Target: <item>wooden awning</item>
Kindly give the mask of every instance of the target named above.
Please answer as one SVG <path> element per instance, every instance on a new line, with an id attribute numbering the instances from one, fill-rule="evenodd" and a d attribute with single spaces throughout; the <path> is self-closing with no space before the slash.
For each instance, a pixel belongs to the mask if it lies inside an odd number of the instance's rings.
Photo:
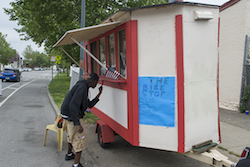
<path id="1" fill-rule="evenodd" d="M 56 47 L 65 45 L 75 43 L 72 39 L 73 38 L 79 42 L 83 41 L 87 41 L 99 36 L 99 35 L 103 34 L 108 31 L 111 30 L 124 22 L 120 21 L 116 21 L 118 22 L 113 22 L 101 24 L 98 25 L 81 28 L 67 31 L 57 42 L 57 43 L 52 46 L 55 47 Z"/>

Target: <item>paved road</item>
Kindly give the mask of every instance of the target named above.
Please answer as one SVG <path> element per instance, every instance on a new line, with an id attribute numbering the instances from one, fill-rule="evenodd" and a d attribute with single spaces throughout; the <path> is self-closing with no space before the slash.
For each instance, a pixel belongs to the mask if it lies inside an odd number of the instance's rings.
<path id="1" fill-rule="evenodd" d="M 54 121 L 55 114 L 51 105 L 47 97 L 46 88 L 50 81 L 49 71 L 39 73 L 37 72 L 32 72 L 23 75 L 23 80 L 19 83 L 13 82 L 3 83 L 4 85 L 3 95 L 0 99 L 1 104 L 0 111 L 0 146 L 1 150 L 0 163 L 1 167 L 11 166 L 12 167 L 17 166 L 21 167 L 34 166 L 55 166 L 58 161 L 58 155 L 56 150 L 56 140 L 54 142 L 55 134 L 51 133 L 48 137 L 48 142 L 55 144 L 54 147 L 42 147 L 43 139 L 46 125 Z"/>
<path id="2" fill-rule="evenodd" d="M 23 79 L 21 83 L 12 82 L 4 86 L 3 96 L 0 99 L 1 106 L 0 107 L 0 146 L 1 150 L 0 163 L 0 167 L 12 166 L 25 167 L 29 166 L 50 167 L 70 167 L 74 161 L 64 161 L 64 157 L 67 149 L 66 135 L 64 135 L 63 151 L 58 151 L 57 148 L 56 133 L 49 131 L 45 148 L 43 145 L 44 134 L 46 125 L 54 123 L 55 112 L 49 100 L 46 88 L 52 78 L 49 71 L 33 72 L 27 73 L 23 73 Z M 86 124 L 86 129 L 88 141 L 88 148 L 84 150 L 81 159 L 81 161 L 85 167 L 157 167 L 208 167 L 209 165 L 184 156 L 181 154 L 159 150 L 140 148 L 132 146 L 119 136 L 116 136 L 116 142 L 112 144 L 110 148 L 104 149 L 100 147 L 97 140 L 97 136 L 94 132 L 95 125 L 91 124 Z M 12 92 L 13 94 L 9 97 Z"/>

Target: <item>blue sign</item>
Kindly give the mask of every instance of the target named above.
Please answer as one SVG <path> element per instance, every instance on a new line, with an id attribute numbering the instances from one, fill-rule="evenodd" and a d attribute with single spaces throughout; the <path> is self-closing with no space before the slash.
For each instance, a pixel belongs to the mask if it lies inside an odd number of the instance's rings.
<path id="1" fill-rule="evenodd" d="M 151 125 L 160 126 L 174 127 L 175 125 L 175 77 L 139 77 L 139 124 Z"/>

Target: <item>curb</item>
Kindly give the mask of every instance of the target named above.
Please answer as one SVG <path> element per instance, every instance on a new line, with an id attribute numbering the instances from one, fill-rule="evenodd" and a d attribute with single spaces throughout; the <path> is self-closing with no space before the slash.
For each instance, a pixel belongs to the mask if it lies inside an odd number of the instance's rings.
<path id="1" fill-rule="evenodd" d="M 48 85 L 46 88 L 47 90 L 47 94 L 51 103 L 52 107 L 54 108 L 54 113 L 55 111 L 56 116 L 61 113 L 60 112 L 60 111 L 58 107 L 55 103 L 48 89 Z"/>

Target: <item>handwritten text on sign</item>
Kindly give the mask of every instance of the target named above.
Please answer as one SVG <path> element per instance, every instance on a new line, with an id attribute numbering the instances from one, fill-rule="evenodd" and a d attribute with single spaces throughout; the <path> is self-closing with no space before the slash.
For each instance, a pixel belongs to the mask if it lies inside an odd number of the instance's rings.
<path id="1" fill-rule="evenodd" d="M 175 125 L 175 77 L 139 77 L 139 123 L 141 124 L 152 125 L 161 126 L 174 127 Z"/>

